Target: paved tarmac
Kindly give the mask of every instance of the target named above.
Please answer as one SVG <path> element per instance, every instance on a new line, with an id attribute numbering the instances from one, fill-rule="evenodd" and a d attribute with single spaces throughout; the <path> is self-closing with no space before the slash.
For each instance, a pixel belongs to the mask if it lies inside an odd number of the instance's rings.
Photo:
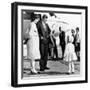
<path id="1" fill-rule="evenodd" d="M 23 75 L 25 77 L 37 76 L 40 75 L 38 76 L 42 75 L 40 76 L 49 75 L 67 75 L 68 69 L 68 63 L 64 62 L 66 61 L 60 60 L 48 60 L 47 66 L 51 69 L 47 70 L 43 71 L 45 72 L 40 72 L 40 74 L 31 74 L 30 69 L 30 65 L 29 60 L 24 60 L 24 64 Z M 75 73 L 73 74 L 80 74 L 80 62 L 76 61 L 78 62 L 74 62 L 75 68 Z M 39 67 L 39 61 L 36 61 L 36 68 L 38 72 L 40 68 Z"/>

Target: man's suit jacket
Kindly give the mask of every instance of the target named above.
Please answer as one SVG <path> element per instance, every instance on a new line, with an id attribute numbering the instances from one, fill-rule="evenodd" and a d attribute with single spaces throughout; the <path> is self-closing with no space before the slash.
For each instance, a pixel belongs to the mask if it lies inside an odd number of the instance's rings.
<path id="1" fill-rule="evenodd" d="M 60 45 L 65 45 L 65 33 L 66 32 L 62 31 L 59 36 L 60 40 Z"/>
<path id="2" fill-rule="evenodd" d="M 49 36 L 51 31 L 47 23 L 46 25 L 45 23 L 46 27 L 46 31 L 42 23 L 42 21 L 41 21 L 37 23 L 37 27 L 39 35 L 40 41 L 40 43 L 47 44 L 49 41 Z"/>

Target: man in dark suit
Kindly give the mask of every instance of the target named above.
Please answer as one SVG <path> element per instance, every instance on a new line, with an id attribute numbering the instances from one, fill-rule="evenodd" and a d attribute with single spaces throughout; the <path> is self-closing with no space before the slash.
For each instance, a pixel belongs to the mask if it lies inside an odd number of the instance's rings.
<path id="1" fill-rule="evenodd" d="M 59 29 L 60 33 L 59 37 L 60 39 L 60 45 L 62 49 L 62 60 L 64 56 L 65 46 L 65 32 L 61 30 L 61 26 Z"/>
<path id="2" fill-rule="evenodd" d="M 37 26 L 40 40 L 40 49 L 41 57 L 39 65 L 40 63 L 40 71 L 44 71 L 45 69 L 49 69 L 47 66 L 48 55 L 48 51 L 49 41 L 50 29 L 48 25 L 46 24 L 47 20 L 48 17 L 45 15 L 43 15 L 42 20 L 37 23 Z"/>

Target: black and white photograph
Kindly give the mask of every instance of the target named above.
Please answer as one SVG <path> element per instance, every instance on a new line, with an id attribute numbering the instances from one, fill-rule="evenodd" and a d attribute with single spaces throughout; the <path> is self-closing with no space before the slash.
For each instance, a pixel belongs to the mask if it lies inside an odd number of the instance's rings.
<path id="1" fill-rule="evenodd" d="M 76 14 L 63 13 L 45 12 L 38 12 L 27 10 L 29 11 L 26 10 L 22 11 L 23 18 L 23 29 L 22 27 L 23 33 L 23 37 L 22 35 L 23 41 L 23 73 L 22 71 L 23 77 L 29 77 L 34 74 L 36 75 L 34 76 L 38 76 L 39 72 L 41 75 L 63 75 L 76 74 L 80 74 L 80 48 L 81 36 L 80 32 L 81 28 L 81 15 L 80 13 Z"/>
<path id="2" fill-rule="evenodd" d="M 79 82 L 87 82 L 87 66 L 86 68 L 87 60 L 87 36 L 86 38 L 87 32 L 87 7 L 83 6 L 69 6 L 57 5 L 41 4 L 15 3 L 13 4 L 12 5 L 13 25 L 13 37 L 14 35 L 13 40 L 15 40 L 13 44 L 13 52 L 15 49 L 15 53 L 16 57 L 14 58 L 12 62 L 14 66 L 13 65 L 13 70 L 15 70 L 15 71 L 12 77 L 14 78 L 13 85 L 17 86 L 18 85 L 35 85 L 39 84 L 43 85 L 45 84 L 47 85 L 51 83 L 52 84 L 56 83 L 59 84 Z M 15 48 L 14 46 L 15 43 Z"/>

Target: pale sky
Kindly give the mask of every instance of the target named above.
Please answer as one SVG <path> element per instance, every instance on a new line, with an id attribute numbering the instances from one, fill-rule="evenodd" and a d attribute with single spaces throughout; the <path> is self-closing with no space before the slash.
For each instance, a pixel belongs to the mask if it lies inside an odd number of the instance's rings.
<path id="1" fill-rule="evenodd" d="M 66 14 L 60 13 L 56 13 L 54 14 L 58 17 L 56 18 L 60 18 L 57 20 L 63 21 L 60 23 L 63 29 L 67 28 L 68 27 L 70 29 L 76 29 L 74 28 L 79 27 L 81 31 L 81 14 Z M 49 14 L 47 13 L 42 13 L 40 12 L 41 15 L 46 14 L 48 15 L 48 18 L 50 18 Z M 68 24 L 69 25 L 62 23 L 63 22 L 67 22 Z M 38 11 L 37 13 L 39 13 Z"/>
<path id="2" fill-rule="evenodd" d="M 77 26 L 78 28 L 79 26 L 79 33 L 81 38 L 81 32 L 82 20 L 81 22 L 82 19 L 81 14 L 68 14 L 64 13 L 66 14 L 62 13 L 55 13 L 56 17 L 57 15 L 57 20 L 61 22 L 56 23 L 58 24 L 56 28 L 58 28 L 60 25 L 63 31 L 64 30 L 65 31 L 73 29 L 75 30 Z M 35 13 L 43 15 L 44 14 L 46 14 L 48 17 L 48 22 L 50 20 L 50 16 L 49 13 L 46 13 L 42 12 L 44 13 L 38 12 Z M 62 23 L 65 22 L 69 24 Z M 55 22 L 54 19 L 53 22 Z M 51 22 L 52 22 L 52 21 L 51 20 Z"/>

